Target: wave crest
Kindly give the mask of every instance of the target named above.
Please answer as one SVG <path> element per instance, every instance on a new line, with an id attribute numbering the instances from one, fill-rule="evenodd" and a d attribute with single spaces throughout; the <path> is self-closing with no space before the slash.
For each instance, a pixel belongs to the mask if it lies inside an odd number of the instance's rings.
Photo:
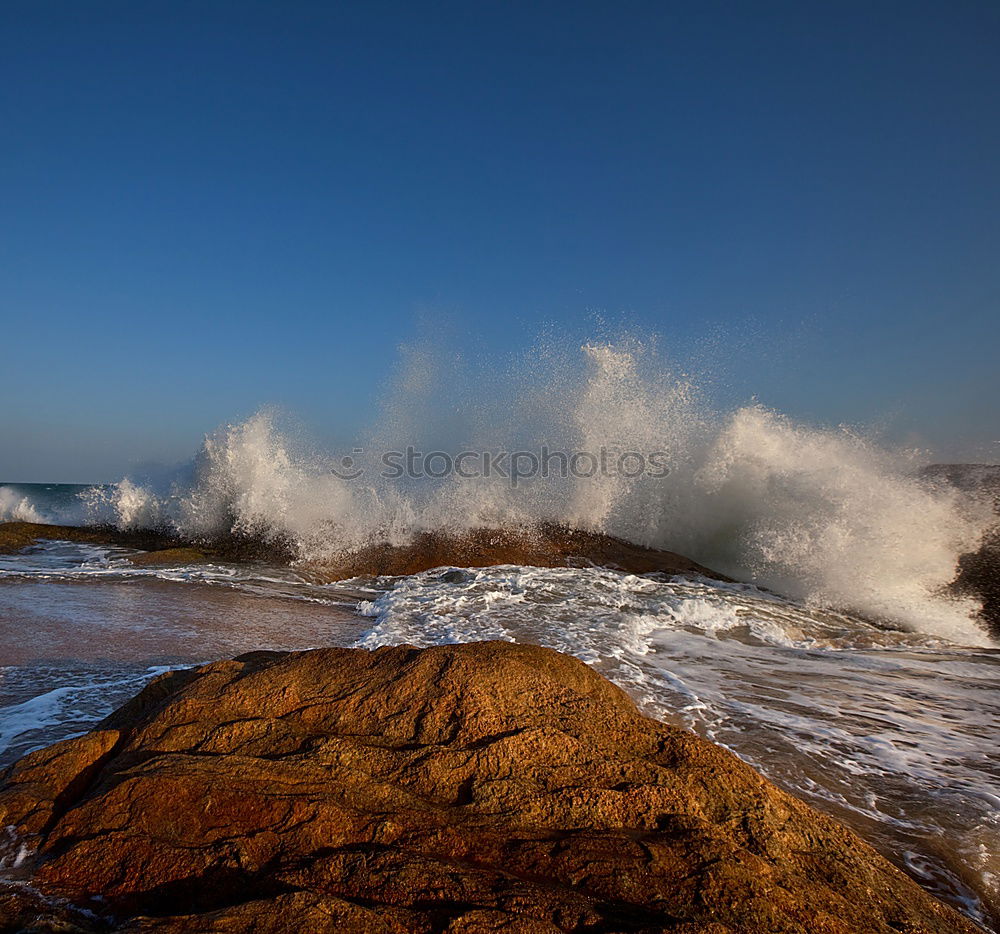
<path id="1" fill-rule="evenodd" d="M 6 522 L 11 521 L 17 521 L 39 523 L 46 521 L 31 499 L 15 488 L 6 485 L 0 487 L 0 521 Z"/>
<path id="2" fill-rule="evenodd" d="M 770 587 L 795 598 L 967 642 L 985 638 L 972 619 L 978 605 L 946 592 L 961 554 L 976 549 L 993 519 L 990 509 L 949 486 L 921 479 L 916 454 L 885 449 L 856 431 L 809 427 L 756 404 L 722 412 L 705 404 L 696 382 L 665 367 L 648 346 L 633 342 L 586 345 L 574 364 L 562 362 L 540 378 L 530 369 L 464 395 L 455 392 L 456 377 L 427 354 L 413 354 L 381 421 L 354 452 L 361 478 L 346 481 L 335 473 L 340 457 L 308 450 L 282 429 L 276 412 L 266 410 L 208 436 L 190 471 L 166 488 L 125 480 L 97 498 L 97 512 L 123 526 L 168 525 L 188 539 L 231 534 L 291 541 L 303 559 L 315 560 L 380 541 L 403 543 L 421 532 L 520 527 L 548 522 L 613 535 L 640 545 L 683 553 L 724 573 Z M 669 452 L 671 470 L 666 476 L 531 477 L 515 487 L 503 477 L 393 480 L 383 477 L 379 454 L 431 438 L 453 450 L 519 450 L 529 443 L 569 451 L 624 450 Z M 447 432 L 427 420 L 449 414 Z"/>

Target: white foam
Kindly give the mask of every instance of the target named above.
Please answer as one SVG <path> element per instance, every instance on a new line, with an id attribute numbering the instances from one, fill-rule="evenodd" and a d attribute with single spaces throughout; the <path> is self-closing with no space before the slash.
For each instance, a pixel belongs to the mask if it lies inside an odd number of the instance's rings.
<path id="1" fill-rule="evenodd" d="M 354 587 L 349 594 L 336 585 L 316 586 L 303 579 L 292 569 L 249 564 L 200 563 L 188 564 L 182 563 L 144 566 L 133 564 L 128 558 L 139 553 L 132 549 L 54 540 L 40 542 L 27 551 L 9 555 L 0 554 L 0 580 L 41 582 L 128 581 L 153 580 L 208 586 L 219 586 L 255 594 L 333 606 L 354 608 L 357 592 L 367 588 Z"/>
<path id="2" fill-rule="evenodd" d="M 826 758 L 833 747 L 852 750 L 843 767 L 871 773 L 887 771 L 939 786 L 959 782 L 972 794 L 988 793 L 992 780 L 978 782 L 967 766 L 981 755 L 981 739 L 974 730 L 964 731 L 949 718 L 949 704 L 984 715 L 969 699 L 995 671 L 972 658 L 941 656 L 949 647 L 935 637 L 882 630 L 859 619 L 817 611 L 751 588 L 724 587 L 710 581 L 627 575 L 601 569 L 499 567 L 482 569 L 438 570 L 392 581 L 390 590 L 360 608 L 376 622 L 358 643 L 367 647 L 406 642 L 421 645 L 493 639 L 537 642 L 582 658 L 627 687 L 634 696 L 660 710 L 697 710 L 690 724 L 710 734 L 709 721 L 722 719 L 772 727 L 777 734 L 802 737 Z M 930 707 L 910 703 L 905 687 L 933 698 Z M 824 679 L 830 679 L 830 691 L 820 689 Z"/>
<path id="3" fill-rule="evenodd" d="M 704 405 L 692 380 L 672 373 L 649 349 L 633 341 L 621 346 L 587 345 L 575 363 L 562 359 L 546 374 L 498 372 L 495 382 L 465 391 L 455 380 L 434 383 L 439 362 L 414 354 L 382 421 L 373 429 L 354 463 L 365 474 L 353 482 L 334 475 L 339 458 L 307 450 L 279 429 L 275 414 L 267 410 L 207 438 L 189 476 L 164 490 L 126 480 L 94 499 L 123 526 L 170 523 L 189 536 L 232 533 L 292 539 L 309 558 L 378 540 L 404 541 L 418 531 L 521 526 L 544 520 L 609 533 L 640 544 L 677 551 L 738 578 L 749 579 L 815 605 L 842 609 L 969 644 L 986 643 L 986 636 L 973 619 L 977 603 L 945 594 L 961 553 L 975 549 L 993 518 L 990 509 L 953 489 L 917 480 L 918 457 L 912 452 L 886 450 L 854 431 L 807 427 L 755 404 L 723 412 Z M 503 477 L 400 481 L 384 478 L 380 453 L 423 441 L 452 450 L 497 451 L 549 446 L 550 450 L 666 452 L 671 470 L 667 476 L 534 477 L 514 486 Z M 436 426 L 446 413 L 454 418 L 448 433 Z"/>
<path id="4" fill-rule="evenodd" d="M 61 740 L 84 732 L 103 716 L 111 712 L 115 704 L 107 701 L 106 697 L 115 697 L 120 701 L 157 675 L 171 669 L 164 666 L 153 666 L 139 672 L 67 674 L 69 682 L 12 705 L 0 707 L 0 758 L 14 747 L 21 756 L 30 750 L 49 744 L 53 730 Z"/>
<path id="5" fill-rule="evenodd" d="M 36 523 L 46 521 L 42 514 L 28 496 L 24 495 L 16 489 L 9 486 L 0 486 L 0 521 L 20 521 Z"/>

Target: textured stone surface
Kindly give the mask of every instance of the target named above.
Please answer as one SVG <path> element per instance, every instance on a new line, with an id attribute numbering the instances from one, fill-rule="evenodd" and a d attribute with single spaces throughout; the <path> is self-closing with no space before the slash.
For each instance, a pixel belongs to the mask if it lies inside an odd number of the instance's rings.
<path id="1" fill-rule="evenodd" d="M 36 851 L 32 882 L 43 892 L 92 907 L 123 931 L 167 932 L 625 932 L 858 934 L 862 932 L 971 932 L 977 929 L 930 896 L 842 826 L 779 790 L 727 752 L 693 735 L 640 715 L 628 697 L 581 662 L 550 650 L 504 642 L 417 649 L 409 647 L 256 654 L 163 676 L 92 732 L 30 755 L 7 771 L 0 794 L 0 820 Z"/>

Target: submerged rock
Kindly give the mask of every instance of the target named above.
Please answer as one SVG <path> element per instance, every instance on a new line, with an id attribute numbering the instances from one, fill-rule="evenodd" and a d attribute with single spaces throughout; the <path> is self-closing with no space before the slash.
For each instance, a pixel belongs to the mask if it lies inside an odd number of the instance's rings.
<path id="1" fill-rule="evenodd" d="M 167 529 L 121 528 L 110 525 L 67 526 L 16 521 L 0 523 L 0 554 L 22 551 L 41 541 L 59 540 L 99 545 L 110 545 L 136 549 L 146 553 L 130 556 L 129 561 L 140 566 L 170 563 L 187 559 L 184 563 L 195 563 L 210 559 L 239 561 L 262 560 L 278 563 L 288 563 L 295 558 L 295 550 L 289 541 L 278 539 L 263 539 L 250 536 L 232 535 L 190 541 Z"/>
<path id="2" fill-rule="evenodd" d="M 14 827 L 19 842 L 34 851 L 31 882 L 39 891 L 90 908 L 114 930 L 166 934 L 185 932 L 676 932 L 680 934 L 970 932 L 978 929 L 929 895 L 844 827 L 780 790 L 723 749 L 680 729 L 641 716 L 630 698 L 581 662 L 547 649 L 503 642 L 428 648 L 326 649 L 296 653 L 257 653 L 163 676 L 92 731 L 27 756 L 5 773 L 0 794 L 0 824 Z"/>
<path id="3" fill-rule="evenodd" d="M 128 557 L 129 562 L 133 565 L 140 567 L 160 566 L 169 565 L 173 566 L 199 564 L 211 559 L 201 550 L 190 547 L 174 547 L 142 552 Z"/>
<path id="4" fill-rule="evenodd" d="M 146 550 L 150 550 L 177 547 L 181 541 L 171 533 L 154 530 L 124 530 L 110 525 L 70 526 L 15 521 L 0 523 L 0 553 L 8 553 L 22 550 L 42 540 L 58 540 L 100 545 L 118 545 Z"/>

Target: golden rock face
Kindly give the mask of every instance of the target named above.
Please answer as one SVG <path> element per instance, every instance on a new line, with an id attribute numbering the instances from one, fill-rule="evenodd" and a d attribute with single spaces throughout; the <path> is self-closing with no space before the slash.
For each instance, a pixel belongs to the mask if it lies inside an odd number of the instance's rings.
<path id="1" fill-rule="evenodd" d="M 917 886 L 848 830 L 775 787 L 728 752 L 683 730 L 643 717 L 625 694 L 577 659 L 534 646 L 489 642 L 428 648 L 326 649 L 294 653 L 256 653 L 161 677 L 90 733 L 31 754 L 9 769 L 0 790 L 0 822 L 35 854 L 26 865 L 36 889 L 97 911 L 99 918 L 62 919 L 62 928 L 170 932 L 434 931 L 595 932 L 971 932 L 977 929 Z M 0 900 L 8 924 L 20 923 L 27 908 Z"/>

